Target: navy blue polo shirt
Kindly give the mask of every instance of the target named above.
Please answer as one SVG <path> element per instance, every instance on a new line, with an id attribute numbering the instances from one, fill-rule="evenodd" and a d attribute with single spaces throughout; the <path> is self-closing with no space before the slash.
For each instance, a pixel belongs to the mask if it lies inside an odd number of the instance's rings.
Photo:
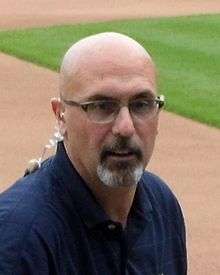
<path id="1" fill-rule="evenodd" d="M 184 221 L 178 202 L 168 187 L 156 176 L 148 172 L 144 173 L 138 185 L 133 204 L 129 214 L 127 226 L 124 230 L 120 223 L 115 222 L 110 219 L 96 200 L 94 196 L 72 165 L 61 142 L 58 146 L 56 155 L 44 162 L 41 168 L 32 174 L 21 179 L 8 190 L 0 195 L 0 274 L 9 275 L 50 275 L 136 275 L 185 275 L 187 271 Z"/>

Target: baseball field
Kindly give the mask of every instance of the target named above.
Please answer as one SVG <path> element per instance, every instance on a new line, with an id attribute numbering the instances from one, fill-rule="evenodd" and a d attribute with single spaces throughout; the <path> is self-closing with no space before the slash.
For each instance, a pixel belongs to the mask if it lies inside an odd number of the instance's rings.
<path id="1" fill-rule="evenodd" d="M 219 208 L 220 190 L 219 186 L 220 178 L 220 90 L 220 1 L 186 0 L 142 1 L 138 0 L 132 1 L 80 1 L 51 1 L 47 0 L 31 1 L 20 0 L 18 3 L 11 0 L 6 3 L 0 3 L 0 95 L 1 139 L 0 154 L 0 191 L 6 189 L 16 178 L 21 177 L 29 159 L 39 156 L 44 145 L 52 135 L 55 123 L 50 107 L 50 98 L 58 94 L 58 70 L 63 54 L 72 43 L 80 38 L 90 34 L 106 31 L 116 31 L 127 34 L 141 42 L 152 53 L 158 68 L 159 92 L 167 97 L 166 110 L 161 113 L 159 134 L 154 155 L 147 169 L 157 173 L 169 183 L 179 199 L 186 217 L 189 261 L 189 274 L 195 275 L 220 274 L 220 223 Z"/>

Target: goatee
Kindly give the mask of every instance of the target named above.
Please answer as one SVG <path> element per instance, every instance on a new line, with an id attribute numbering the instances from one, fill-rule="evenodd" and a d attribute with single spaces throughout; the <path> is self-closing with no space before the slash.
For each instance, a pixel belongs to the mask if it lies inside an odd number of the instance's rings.
<path id="1" fill-rule="evenodd" d="M 97 173 L 100 180 L 107 186 L 115 187 L 122 186 L 132 186 L 137 185 L 143 173 L 144 169 L 142 160 L 143 156 L 140 148 L 129 139 L 127 138 L 118 137 L 111 145 L 105 145 L 102 150 L 100 158 L 100 163 L 97 168 Z"/>

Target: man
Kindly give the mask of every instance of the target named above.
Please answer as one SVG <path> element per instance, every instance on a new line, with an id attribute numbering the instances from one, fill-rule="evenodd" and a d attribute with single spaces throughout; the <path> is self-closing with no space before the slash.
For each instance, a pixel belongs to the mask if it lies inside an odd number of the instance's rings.
<path id="1" fill-rule="evenodd" d="M 178 202 L 167 186 L 156 176 L 144 170 L 151 157 L 158 128 L 158 116 L 164 100 L 162 96 L 157 96 L 155 67 L 151 58 L 144 48 L 131 38 L 117 33 L 101 33 L 81 40 L 72 46 L 65 55 L 60 72 L 60 98 L 52 100 L 52 108 L 58 122 L 60 132 L 63 136 L 63 142 L 59 142 L 56 155 L 43 163 L 39 169 L 21 179 L 11 188 L 0 196 L 0 274 L 29 274 L 44 275 L 48 274 L 59 275 L 71 274 L 102 275 L 144 274 L 149 275 L 186 275 L 186 254 L 184 221 Z"/>

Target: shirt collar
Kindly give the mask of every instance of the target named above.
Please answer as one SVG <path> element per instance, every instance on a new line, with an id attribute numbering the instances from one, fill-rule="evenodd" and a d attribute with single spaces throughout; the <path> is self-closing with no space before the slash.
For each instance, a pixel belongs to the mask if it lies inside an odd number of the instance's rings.
<path id="1" fill-rule="evenodd" d="M 153 209 L 152 206 L 146 186 L 147 184 L 147 182 L 143 180 L 143 177 L 142 177 L 139 182 L 136 191 L 133 204 L 131 209 L 131 213 L 132 215 L 134 211 L 136 216 L 137 214 L 139 217 L 140 218 L 149 220 L 151 216 L 150 213 L 151 213 Z"/>
<path id="2" fill-rule="evenodd" d="M 89 188 L 82 178 L 78 173 L 72 164 L 66 152 L 63 142 L 59 142 L 57 147 L 57 151 L 52 162 L 53 175 L 57 178 L 62 185 L 63 190 L 67 195 L 64 199 L 69 200 L 69 206 L 73 209 L 75 208 L 79 214 L 86 226 L 91 227 L 91 228 L 96 226 L 100 223 L 106 222 L 109 218 L 104 211 L 97 201 Z"/>

